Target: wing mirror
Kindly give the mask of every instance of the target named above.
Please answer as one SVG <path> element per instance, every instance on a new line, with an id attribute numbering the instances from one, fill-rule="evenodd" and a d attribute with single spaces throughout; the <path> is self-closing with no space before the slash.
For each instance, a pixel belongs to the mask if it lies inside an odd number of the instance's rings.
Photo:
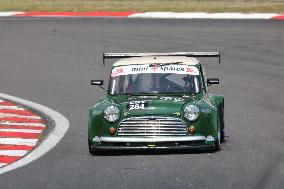
<path id="1" fill-rule="evenodd" d="M 207 81 L 207 86 L 209 86 L 213 84 L 219 84 L 219 78 L 208 78 Z"/>
<path id="2" fill-rule="evenodd" d="M 102 86 L 103 84 L 103 80 L 91 80 L 91 85 L 95 85 Z"/>
<path id="3" fill-rule="evenodd" d="M 97 85 L 98 86 L 102 89 L 106 91 L 109 91 L 103 87 L 102 86 L 104 82 L 103 80 L 91 80 L 91 85 Z"/>

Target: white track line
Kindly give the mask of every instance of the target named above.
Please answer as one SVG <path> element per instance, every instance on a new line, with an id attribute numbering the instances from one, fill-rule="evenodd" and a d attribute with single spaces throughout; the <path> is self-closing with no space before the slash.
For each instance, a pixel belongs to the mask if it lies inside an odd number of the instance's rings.
<path id="1" fill-rule="evenodd" d="M 3 17 L 9 16 L 13 16 L 18 14 L 22 14 L 24 12 L 0 12 L 0 16 L 5 16 Z"/>
<path id="2" fill-rule="evenodd" d="M 143 13 L 136 13 L 129 16 L 131 18 L 151 18 L 178 19 L 270 19 L 273 17 L 278 15 L 279 14 L 271 13 L 216 13 L 196 12 L 186 12 L 182 13 L 172 12 L 147 12 Z"/>
<path id="3" fill-rule="evenodd" d="M 28 116 L 16 114 L 8 113 L 0 113 L 0 119 L 2 117 L 6 117 L 4 118 L 9 117 L 15 117 L 20 118 L 35 119 L 43 119 L 41 117 L 37 116 Z"/>
<path id="4" fill-rule="evenodd" d="M 0 102 L 4 102 L 1 98 L 0 101 Z"/>
<path id="5" fill-rule="evenodd" d="M 26 109 L 16 106 L 0 106 L 0 109 L 15 110 L 24 110 Z"/>
<path id="6" fill-rule="evenodd" d="M 8 164 L 4 163 L 0 163 L 0 167 L 2 167 Z"/>
<path id="7" fill-rule="evenodd" d="M 42 131 L 43 130 L 39 130 L 27 129 L 0 129 L 0 132 L 16 132 L 31 133 L 41 133 Z"/>
<path id="8" fill-rule="evenodd" d="M 28 151 L 26 150 L 0 150 L 0 155 L 5 156 L 22 156 L 26 155 Z"/>
<path id="9" fill-rule="evenodd" d="M 45 125 L 40 123 L 22 123 L 18 122 L 20 123 L 16 122 L 6 122 L 8 121 L 2 122 L 0 120 L 0 125 L 12 125 L 27 126 L 38 126 L 45 127 Z"/>
<path id="10" fill-rule="evenodd" d="M 0 138 L 0 144 L 13 145 L 20 145 L 35 146 L 37 143 L 38 139 L 30 139 L 14 138 Z"/>
<path id="11" fill-rule="evenodd" d="M 0 174 L 10 171 L 23 166 L 37 159 L 42 156 L 56 146 L 63 137 L 67 131 L 69 127 L 69 122 L 64 116 L 57 112 L 49 108 L 39 104 L 12 96 L 1 93 L 0 92 L 0 97 L 13 101 L 13 102 L 22 104 L 37 110 L 44 114 L 45 114 L 49 117 L 54 121 L 54 129 L 48 134 L 46 139 L 42 141 L 40 145 L 21 159 L 9 165 L 3 166 L 5 167 L 0 168 Z"/>

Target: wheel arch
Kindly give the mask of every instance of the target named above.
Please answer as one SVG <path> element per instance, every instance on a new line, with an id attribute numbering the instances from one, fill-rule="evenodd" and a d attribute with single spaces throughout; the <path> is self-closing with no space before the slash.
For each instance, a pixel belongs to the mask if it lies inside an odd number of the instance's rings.
<path id="1" fill-rule="evenodd" d="M 220 104 L 224 104 L 224 96 L 222 95 L 211 94 L 210 96 L 209 94 L 212 103 L 214 106 L 218 108 Z"/>

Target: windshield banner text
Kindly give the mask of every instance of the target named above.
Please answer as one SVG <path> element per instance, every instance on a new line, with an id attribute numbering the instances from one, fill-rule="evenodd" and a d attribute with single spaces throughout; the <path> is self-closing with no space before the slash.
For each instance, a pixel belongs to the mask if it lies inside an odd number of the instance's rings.
<path id="1" fill-rule="evenodd" d="M 126 66 L 114 67 L 111 74 L 111 77 L 116 77 L 122 75 L 127 75 L 143 73 L 165 73 L 182 74 L 195 75 L 199 75 L 199 71 L 195 66 L 181 65 L 164 65 L 166 66 L 153 64 L 149 64 L 147 65 L 132 65 Z"/>

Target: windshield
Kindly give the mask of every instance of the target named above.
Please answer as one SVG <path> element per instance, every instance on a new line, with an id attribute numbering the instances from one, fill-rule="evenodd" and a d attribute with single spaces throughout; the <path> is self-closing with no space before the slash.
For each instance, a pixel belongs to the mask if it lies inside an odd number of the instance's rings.
<path id="1" fill-rule="evenodd" d="M 142 67 L 141 71 L 134 70 L 127 67 L 127 69 L 121 67 L 119 68 L 114 68 L 112 71 L 112 77 L 110 78 L 109 89 L 109 94 L 138 94 L 153 93 L 180 94 L 189 93 L 194 94 L 199 93 L 200 89 L 199 72 L 197 68 L 192 66 L 184 66 L 179 66 L 178 71 L 169 70 L 165 69 L 165 66 L 161 67 L 155 67 L 154 70 L 151 66 L 148 71 L 146 67 Z M 193 73 L 185 74 L 187 69 L 185 68 L 191 68 L 190 72 L 195 72 Z M 172 69 L 176 69 L 176 65 L 175 67 Z M 167 73 L 171 71 L 173 73 Z"/>

